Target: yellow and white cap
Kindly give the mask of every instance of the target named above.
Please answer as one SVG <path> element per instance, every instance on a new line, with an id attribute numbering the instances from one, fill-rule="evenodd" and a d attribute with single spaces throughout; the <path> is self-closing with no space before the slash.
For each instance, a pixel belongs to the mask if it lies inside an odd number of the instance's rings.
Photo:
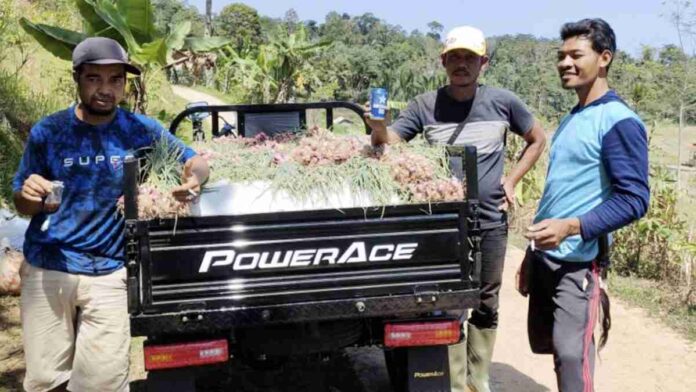
<path id="1" fill-rule="evenodd" d="M 469 26 L 461 26 L 453 29 L 448 33 L 445 42 L 445 46 L 442 52 L 444 54 L 451 50 L 460 49 L 466 49 L 480 56 L 484 56 L 486 53 L 486 44 L 485 37 L 482 31 L 476 28 Z"/>

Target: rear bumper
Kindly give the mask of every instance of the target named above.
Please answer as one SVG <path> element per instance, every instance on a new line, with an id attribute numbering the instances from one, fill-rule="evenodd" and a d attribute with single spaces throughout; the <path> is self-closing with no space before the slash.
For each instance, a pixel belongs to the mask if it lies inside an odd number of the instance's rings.
<path id="1" fill-rule="evenodd" d="M 234 327 L 344 319 L 388 317 L 440 310 L 442 311 L 475 308 L 479 303 L 479 289 L 467 289 L 441 292 L 373 297 L 312 301 L 286 304 L 245 307 L 232 307 L 216 309 L 192 310 L 154 314 L 131 314 L 131 335 L 136 336 L 149 336 L 166 334 L 203 333 L 228 330 Z"/>

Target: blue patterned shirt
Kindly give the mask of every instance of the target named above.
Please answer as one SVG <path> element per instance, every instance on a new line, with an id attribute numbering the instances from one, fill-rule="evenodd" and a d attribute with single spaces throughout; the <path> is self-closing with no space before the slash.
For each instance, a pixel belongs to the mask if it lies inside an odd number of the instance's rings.
<path id="1" fill-rule="evenodd" d="M 57 212 L 51 214 L 39 213 L 32 218 L 26 234 L 24 253 L 28 262 L 36 267 L 79 274 L 96 275 L 107 274 L 122 267 L 124 262 L 124 219 L 117 211 L 117 201 L 123 193 L 123 162 L 126 157 L 135 154 L 138 149 L 149 147 L 162 137 L 169 139 L 170 145 L 177 145 L 182 151 L 181 159 L 183 163 L 196 153 L 169 133 L 154 119 L 126 111 L 119 108 L 112 122 L 96 126 L 88 124 L 78 119 L 73 106 L 44 118 L 32 128 L 20 165 L 13 182 L 14 191 L 19 192 L 25 180 L 32 174 L 38 174 L 50 181 L 56 180 L 64 182 L 62 202 Z"/>

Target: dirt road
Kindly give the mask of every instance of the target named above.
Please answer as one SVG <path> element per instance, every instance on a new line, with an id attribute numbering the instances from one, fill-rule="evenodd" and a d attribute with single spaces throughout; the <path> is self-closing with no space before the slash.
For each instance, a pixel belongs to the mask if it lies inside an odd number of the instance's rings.
<path id="1" fill-rule="evenodd" d="M 206 102 L 210 105 L 223 105 L 230 104 L 208 94 L 203 93 L 191 88 L 177 85 L 172 85 L 172 89 L 173 93 L 189 102 Z M 220 117 L 230 124 L 235 125 L 236 123 L 236 113 L 221 113 Z M 208 119 L 209 123 L 212 120 Z"/>
<path id="2" fill-rule="evenodd" d="M 601 352 L 596 368 L 596 391 L 640 391 L 683 392 L 696 390 L 696 344 L 690 343 L 661 324 L 642 310 L 629 307 L 617 299 L 612 297 L 612 328 L 607 346 Z M 555 391 L 555 377 L 551 356 L 532 355 L 528 345 L 526 330 L 526 320 L 527 300 L 514 290 L 514 275 L 524 253 L 520 250 L 512 247 L 507 255 L 502 293 L 500 329 L 494 357 L 493 378 L 496 391 L 522 392 Z"/>

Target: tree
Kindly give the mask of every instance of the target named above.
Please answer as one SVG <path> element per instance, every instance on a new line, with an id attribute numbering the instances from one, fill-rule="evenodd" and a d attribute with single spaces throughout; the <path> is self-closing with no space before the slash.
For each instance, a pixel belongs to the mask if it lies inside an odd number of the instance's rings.
<path id="1" fill-rule="evenodd" d="M 292 7 L 286 11 L 283 19 L 283 23 L 285 24 L 288 34 L 292 34 L 297 30 L 299 23 L 299 17 L 296 11 Z"/>
<path id="2" fill-rule="evenodd" d="M 155 26 L 158 34 L 165 35 L 170 33 L 172 26 L 176 26 L 186 21 L 190 21 L 192 23 L 190 34 L 196 36 L 201 36 L 205 35 L 205 17 L 199 13 L 195 6 L 186 5 L 180 0 L 152 0 L 153 9 L 155 21 Z"/>
<path id="3" fill-rule="evenodd" d="M 380 19 L 376 17 L 371 13 L 366 13 L 362 15 L 355 17 L 355 20 L 359 33 L 365 36 L 369 35 L 376 26 L 380 24 Z"/>
<path id="4" fill-rule="evenodd" d="M 430 30 L 427 35 L 438 41 L 440 41 L 441 37 L 441 33 L 442 33 L 444 29 L 443 25 L 436 21 L 432 21 L 427 25 Z"/>
<path id="5" fill-rule="evenodd" d="M 315 40 L 319 38 L 319 26 L 316 20 L 307 20 L 304 24 L 304 26 L 307 32 L 308 38 L 310 40 Z"/>
<path id="6" fill-rule="evenodd" d="M 358 32 L 358 28 L 348 14 L 340 14 L 333 11 L 326 15 L 325 22 L 320 27 L 319 31 L 322 38 L 336 42 L 343 42 L 350 45 L 360 45 L 364 43 L 364 37 Z"/>
<path id="7" fill-rule="evenodd" d="M 266 16 L 260 16 L 260 21 L 262 33 L 262 39 L 263 43 L 268 42 L 269 37 L 276 31 L 280 28 L 285 28 L 283 22 L 282 18 L 273 18 Z"/>
<path id="8" fill-rule="evenodd" d="M 494 37 L 495 45 L 491 57 L 490 65 L 484 74 L 483 79 L 485 83 L 504 87 L 516 93 L 539 116 L 556 122 L 574 104 L 575 96 L 570 92 L 562 89 L 557 77 L 555 55 L 557 48 L 557 42 L 549 40 L 538 39 L 529 35 L 509 36 Z"/>
<path id="9" fill-rule="evenodd" d="M 641 49 L 641 62 L 649 62 L 654 60 L 655 56 L 655 48 L 652 47 L 648 45 L 643 45 Z"/>
<path id="10" fill-rule="evenodd" d="M 216 18 L 215 23 L 217 32 L 222 35 L 231 39 L 237 51 L 248 49 L 255 49 L 262 41 L 261 23 L 257 11 L 253 8 L 241 3 L 234 3 L 224 7 Z"/>
<path id="11" fill-rule="evenodd" d="M 660 51 L 658 57 L 660 63 L 666 66 L 682 65 L 686 62 L 688 57 L 684 52 L 683 48 L 679 46 L 671 44 L 667 44 Z"/>

